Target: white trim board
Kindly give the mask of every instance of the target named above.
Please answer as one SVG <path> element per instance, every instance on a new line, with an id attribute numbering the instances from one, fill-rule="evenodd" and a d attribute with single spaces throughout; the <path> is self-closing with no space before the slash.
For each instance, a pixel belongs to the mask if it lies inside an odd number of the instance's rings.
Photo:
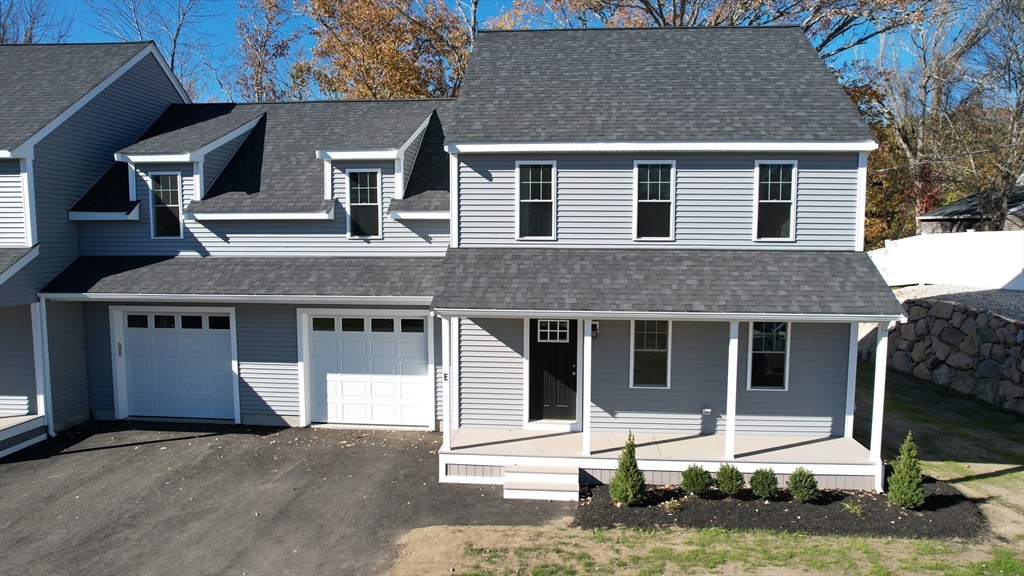
<path id="1" fill-rule="evenodd" d="M 33 247 L 17 261 L 2 272 L 0 272 L 0 285 L 6 282 L 39 255 L 39 246 L 38 244 Z"/>
<path id="2" fill-rule="evenodd" d="M 129 213 L 115 212 L 68 211 L 68 219 L 71 221 L 136 221 L 140 219 L 140 212 L 139 208 L 140 204 L 136 204 Z"/>
<path id="3" fill-rule="evenodd" d="M 429 306 L 433 296 L 327 296 L 305 295 L 238 295 L 220 294 L 212 295 L 188 294 L 79 293 L 45 293 L 39 295 L 49 300 L 69 301 L 181 302 L 186 303 L 269 303 L 337 305 Z"/>
<path id="4" fill-rule="evenodd" d="M 878 144 L 873 139 L 862 141 L 785 141 L 711 142 L 678 141 L 672 142 L 551 142 L 497 143 L 452 143 L 445 146 L 448 153 L 539 153 L 562 152 L 760 152 L 862 152 L 878 149 Z"/>
<path id="5" fill-rule="evenodd" d="M 343 151 L 320 150 L 316 151 L 316 159 L 331 161 L 338 160 L 394 160 L 400 157 L 398 149 L 383 149 L 381 150 Z"/>
<path id="6" fill-rule="evenodd" d="M 880 314 L 876 315 L 810 314 L 786 313 L 726 313 L 704 312 L 646 312 L 626 311 L 622 312 L 574 310 L 560 311 L 522 310 L 511 309 L 506 310 L 470 309 L 436 308 L 434 312 L 440 316 L 455 316 L 493 318 L 531 318 L 554 319 L 584 315 L 595 320 L 634 319 L 659 319 L 683 321 L 687 320 L 698 321 L 725 321 L 729 320 L 754 321 L 828 322 L 833 323 L 899 321 L 906 321 L 906 317 Z"/>
<path id="7" fill-rule="evenodd" d="M 188 212 L 188 216 L 197 221 L 261 221 L 284 220 L 335 220 L 335 206 L 332 205 L 327 211 L 291 212 Z"/>
<path id="8" fill-rule="evenodd" d="M 150 42 L 148 46 L 144 47 L 134 56 L 109 75 L 55 118 L 15 148 L 9 151 L 10 156 L 29 159 L 34 157 L 34 146 L 87 104 L 147 56 L 152 54 L 165 73 L 184 103 L 191 103 L 191 100 L 161 55 L 155 44 Z"/>
<path id="9" fill-rule="evenodd" d="M 391 210 L 388 215 L 393 221 L 414 220 L 422 220 L 449 221 L 451 217 L 449 211 L 426 211 L 404 210 Z"/>

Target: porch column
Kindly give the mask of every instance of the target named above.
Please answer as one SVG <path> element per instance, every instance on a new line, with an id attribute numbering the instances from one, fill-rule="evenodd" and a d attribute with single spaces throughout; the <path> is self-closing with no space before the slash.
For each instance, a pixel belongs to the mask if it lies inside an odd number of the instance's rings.
<path id="1" fill-rule="evenodd" d="M 592 331 L 593 319 L 584 319 L 583 359 L 583 373 L 582 434 L 582 455 L 591 456 L 591 415 L 590 410 L 592 394 L 592 346 L 593 336 Z"/>
<path id="2" fill-rule="evenodd" d="M 857 364 L 859 328 L 859 323 L 854 322 L 850 324 L 850 338 L 848 362 L 848 375 L 844 432 L 844 438 L 852 438 L 853 434 Z"/>
<path id="3" fill-rule="evenodd" d="M 875 369 L 873 395 L 873 402 L 870 443 L 870 457 L 873 462 L 881 464 L 882 437 L 886 371 L 887 365 L 887 355 L 888 323 L 877 323 L 877 340 L 875 360 Z M 882 478 L 880 474 L 876 483 L 876 488 L 880 493 L 882 490 Z"/>
<path id="4" fill-rule="evenodd" d="M 451 347 L 450 354 L 450 373 L 449 377 L 451 392 L 450 400 L 452 408 L 450 413 L 452 430 L 453 432 L 458 430 L 460 426 L 460 404 L 459 400 L 460 390 L 460 372 L 459 368 L 460 348 L 460 328 L 461 320 L 458 316 L 450 318 Z"/>
<path id="5" fill-rule="evenodd" d="M 726 434 L 725 451 L 724 458 L 732 461 L 735 457 L 735 440 L 736 416 L 738 365 L 739 341 L 739 321 L 730 321 L 727 380 Z"/>
<path id="6" fill-rule="evenodd" d="M 451 348 L 450 329 L 450 319 L 443 316 L 442 320 L 442 421 L 441 425 L 443 436 L 442 447 L 442 451 L 449 451 L 451 438 L 451 369 L 450 352 Z"/>
<path id="7" fill-rule="evenodd" d="M 45 422 L 49 425 L 51 415 L 47 407 L 46 382 L 45 373 L 46 369 L 43 352 L 45 346 L 43 325 L 44 319 L 43 303 L 30 303 L 30 311 L 32 334 L 36 391 L 36 415 L 44 416 Z"/>

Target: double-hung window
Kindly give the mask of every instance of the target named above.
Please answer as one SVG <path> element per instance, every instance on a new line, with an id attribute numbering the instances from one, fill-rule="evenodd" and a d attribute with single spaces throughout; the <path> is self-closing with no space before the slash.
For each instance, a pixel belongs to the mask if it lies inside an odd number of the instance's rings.
<path id="1" fill-rule="evenodd" d="M 151 185 L 151 230 L 153 238 L 182 238 L 181 202 L 181 173 L 154 173 L 150 175 Z"/>
<path id="2" fill-rule="evenodd" d="M 783 322 L 752 322 L 751 327 L 748 389 L 755 390 L 786 390 L 788 386 L 787 376 L 788 360 L 789 323 Z"/>
<path id="3" fill-rule="evenodd" d="M 518 218 L 517 229 L 517 239 L 555 239 L 555 162 L 537 163 L 517 162 L 517 214 Z"/>
<path id="4" fill-rule="evenodd" d="M 634 238 L 638 240 L 655 239 L 671 239 L 673 228 L 673 182 L 674 162 L 641 162 L 637 161 L 634 169 L 636 188 L 634 224 L 635 228 Z"/>
<path id="5" fill-rule="evenodd" d="M 670 322 L 657 320 L 637 320 L 633 322 L 631 376 L 630 386 L 634 388 L 669 388 L 670 368 L 669 352 L 670 348 Z"/>
<path id="6" fill-rule="evenodd" d="M 382 216 L 380 186 L 380 171 L 358 171 L 352 170 L 347 172 L 348 188 L 347 194 L 348 206 L 348 236 L 356 238 L 379 238 L 381 234 L 381 222 Z"/>
<path id="7" fill-rule="evenodd" d="M 756 181 L 755 240 L 794 240 L 797 163 L 793 161 L 756 161 L 755 166 Z"/>

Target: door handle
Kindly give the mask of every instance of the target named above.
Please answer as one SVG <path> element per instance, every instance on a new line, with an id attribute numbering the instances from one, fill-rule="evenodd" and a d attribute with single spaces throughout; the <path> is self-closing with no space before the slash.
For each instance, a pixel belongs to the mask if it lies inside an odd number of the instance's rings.
<path id="1" fill-rule="evenodd" d="M 118 343 L 118 356 L 121 357 L 122 355 L 122 343 Z"/>

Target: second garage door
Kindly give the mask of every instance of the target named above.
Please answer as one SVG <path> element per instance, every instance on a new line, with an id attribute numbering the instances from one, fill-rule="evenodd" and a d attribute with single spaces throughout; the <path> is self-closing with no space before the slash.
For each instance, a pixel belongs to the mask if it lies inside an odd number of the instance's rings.
<path id="1" fill-rule="evenodd" d="M 312 421 L 317 422 L 361 425 L 398 426 L 429 426 L 433 424 L 433 383 L 429 375 L 425 318 L 415 318 L 333 315 L 311 315 L 308 327 Z"/>

